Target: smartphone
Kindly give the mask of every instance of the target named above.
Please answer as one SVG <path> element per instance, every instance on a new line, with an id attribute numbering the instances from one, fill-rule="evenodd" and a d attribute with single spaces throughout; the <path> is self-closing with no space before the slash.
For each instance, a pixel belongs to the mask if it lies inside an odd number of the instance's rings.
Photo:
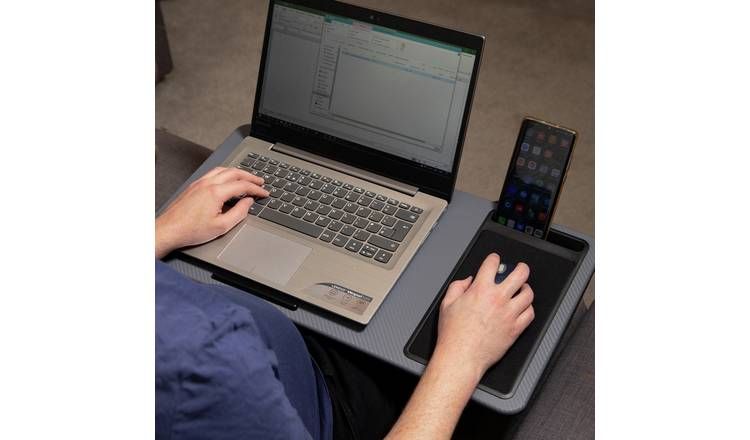
<path id="1" fill-rule="evenodd" d="M 574 130 L 534 118 L 528 117 L 523 120 L 495 214 L 494 220 L 499 223 L 536 237 L 545 239 L 547 235 L 556 204 L 570 161 L 577 134 Z"/>

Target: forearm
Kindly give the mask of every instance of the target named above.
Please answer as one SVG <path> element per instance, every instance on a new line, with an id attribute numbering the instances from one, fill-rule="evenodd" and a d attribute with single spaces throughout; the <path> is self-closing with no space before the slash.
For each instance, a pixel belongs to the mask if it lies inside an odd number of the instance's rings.
<path id="1" fill-rule="evenodd" d="M 178 247 L 175 243 L 175 240 L 171 238 L 171 234 L 168 227 L 164 222 L 157 218 L 155 224 L 155 257 L 160 260 Z"/>
<path id="2" fill-rule="evenodd" d="M 438 349 L 433 356 L 405 409 L 387 437 L 388 439 L 413 438 L 448 439 L 453 432 L 463 410 L 481 377 L 481 372 L 456 358 L 452 358 Z"/>

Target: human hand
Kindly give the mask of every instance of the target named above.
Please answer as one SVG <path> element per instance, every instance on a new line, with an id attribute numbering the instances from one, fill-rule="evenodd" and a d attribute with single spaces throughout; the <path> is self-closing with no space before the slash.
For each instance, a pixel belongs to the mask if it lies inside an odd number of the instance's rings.
<path id="1" fill-rule="evenodd" d="M 452 282 L 441 304 L 438 327 L 438 340 L 434 356 L 442 358 L 448 362 L 463 365 L 474 381 L 479 381 L 486 370 L 501 358 L 534 318 L 534 310 L 532 305 L 533 291 L 526 282 L 529 275 L 529 267 L 523 263 L 518 264 L 502 283 L 496 284 L 494 280 L 501 258 L 493 252 L 485 259 L 472 283 L 472 277 Z"/>
<path id="2" fill-rule="evenodd" d="M 260 186 L 264 183 L 263 179 L 236 168 L 216 167 L 190 185 L 156 220 L 156 257 L 161 258 L 177 248 L 204 243 L 225 233 L 247 217 L 249 208 L 254 202 L 254 197 L 263 198 L 270 194 Z M 240 200 L 230 209 L 222 213 L 223 204 L 233 197 L 238 197 L 243 195 L 247 195 Z"/>

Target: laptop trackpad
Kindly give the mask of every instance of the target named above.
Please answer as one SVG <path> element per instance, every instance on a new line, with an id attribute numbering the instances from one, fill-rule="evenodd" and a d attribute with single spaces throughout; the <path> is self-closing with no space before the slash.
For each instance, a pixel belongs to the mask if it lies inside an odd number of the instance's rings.
<path id="1" fill-rule="evenodd" d="M 240 231 L 220 253 L 218 259 L 238 268 L 242 269 L 255 275 L 259 281 L 266 280 L 282 286 L 288 282 L 311 252 L 311 248 L 298 243 L 275 235 L 249 225 L 245 223 Z"/>

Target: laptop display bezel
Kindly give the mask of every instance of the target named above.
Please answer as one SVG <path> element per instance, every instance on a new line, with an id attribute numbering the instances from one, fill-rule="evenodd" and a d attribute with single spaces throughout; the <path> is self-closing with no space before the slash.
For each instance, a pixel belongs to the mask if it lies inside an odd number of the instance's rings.
<path id="1" fill-rule="evenodd" d="M 423 192 L 450 201 L 454 189 L 467 128 L 484 44 L 484 37 L 450 29 L 394 15 L 344 3 L 318 0 L 270 0 L 252 117 L 251 135 L 272 143 L 279 142 L 417 187 Z M 443 171 L 370 147 L 274 118 L 259 112 L 267 59 L 273 12 L 276 3 L 286 3 L 314 9 L 358 21 L 381 26 L 473 50 L 476 54 L 460 128 L 451 171 Z"/>

